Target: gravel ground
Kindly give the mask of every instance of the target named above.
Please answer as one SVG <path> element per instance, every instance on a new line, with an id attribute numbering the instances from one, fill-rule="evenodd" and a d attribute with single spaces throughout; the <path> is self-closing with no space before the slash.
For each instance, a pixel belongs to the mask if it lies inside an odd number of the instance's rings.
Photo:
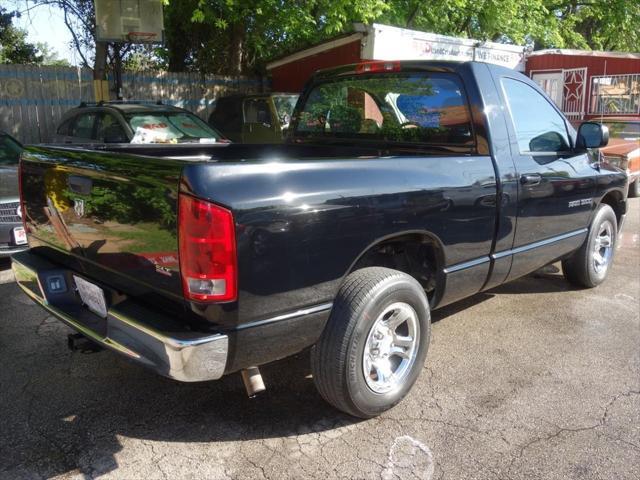
<path id="1" fill-rule="evenodd" d="M 181 384 L 154 375 L 107 352 L 91 354 L 70 353 L 65 346 L 67 329 L 29 301 L 12 282 L 0 286 L 0 478 L 211 478 L 266 478 L 279 480 L 304 478 L 463 479 L 640 479 L 640 201 L 634 200 L 608 282 L 594 290 L 574 290 L 564 282 L 558 269 L 553 267 L 434 313 L 432 344 L 424 371 L 412 392 L 403 403 L 375 420 L 357 421 L 328 407 L 315 392 L 305 354 L 262 368 L 268 391 L 256 398 L 246 399 L 238 374 L 213 383 Z"/>

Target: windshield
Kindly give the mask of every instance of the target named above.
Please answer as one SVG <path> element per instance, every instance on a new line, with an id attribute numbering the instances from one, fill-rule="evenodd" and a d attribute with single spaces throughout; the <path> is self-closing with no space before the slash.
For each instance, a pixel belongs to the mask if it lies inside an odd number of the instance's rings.
<path id="1" fill-rule="evenodd" d="M 630 141 L 636 141 L 640 140 L 640 122 L 603 122 L 609 129 L 610 138 L 616 138 L 625 140 Z"/>
<path id="2" fill-rule="evenodd" d="M 161 113 L 142 113 L 130 114 L 125 117 L 134 132 L 134 137 L 131 143 L 153 143 L 196 142 L 205 139 L 211 141 L 221 140 L 222 136 L 194 114 L 188 113 L 172 113 L 165 112 Z"/>
<path id="3" fill-rule="evenodd" d="M 312 136 L 379 140 L 394 142 L 417 142 L 444 145 L 468 145 L 473 143 L 470 116 L 461 82 L 455 75 L 443 73 L 395 73 L 348 77 L 319 84 L 313 88 L 298 116 L 295 131 L 296 136 Z"/>
<path id="4" fill-rule="evenodd" d="M 277 96 L 273 96 L 273 100 L 276 110 L 278 117 L 281 123 L 285 128 L 290 122 L 290 120 L 297 101 L 299 97 L 298 95 L 279 95 Z"/>
<path id="5" fill-rule="evenodd" d="M 22 147 L 15 141 L 10 137 L 6 135 L 0 135 L 0 165 L 17 165 L 19 161 L 20 155 L 22 151 Z"/>

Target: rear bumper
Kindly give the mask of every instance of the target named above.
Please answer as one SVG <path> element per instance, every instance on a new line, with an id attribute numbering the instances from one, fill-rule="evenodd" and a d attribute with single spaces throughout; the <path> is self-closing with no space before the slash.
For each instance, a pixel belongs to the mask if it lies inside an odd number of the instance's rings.
<path id="1" fill-rule="evenodd" d="M 62 270 L 41 257 L 27 251 L 12 256 L 12 268 L 18 284 L 26 294 L 56 318 L 93 341 L 122 355 L 164 376 L 186 382 L 213 380 L 220 378 L 224 374 L 228 353 L 228 336 L 221 334 L 206 334 L 188 331 L 171 319 L 125 299 L 109 307 L 106 320 L 92 313 L 83 307 L 75 292 L 56 297 L 44 291 L 43 285 L 47 285 L 47 275 L 62 275 L 72 279 L 71 272 Z"/>

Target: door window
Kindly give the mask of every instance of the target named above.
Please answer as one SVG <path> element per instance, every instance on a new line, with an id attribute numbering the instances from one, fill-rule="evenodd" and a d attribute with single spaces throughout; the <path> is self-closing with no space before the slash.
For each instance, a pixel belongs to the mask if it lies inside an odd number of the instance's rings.
<path id="1" fill-rule="evenodd" d="M 70 127 L 73 122 L 74 118 L 73 118 L 65 120 L 63 123 L 61 123 L 57 130 L 57 135 L 65 136 L 69 135 L 69 133 Z"/>
<path id="2" fill-rule="evenodd" d="M 520 153 L 541 152 L 565 152 L 571 149 L 564 118 L 556 111 L 548 100 L 532 87 L 520 81 L 509 78 L 503 78 L 502 83 L 516 135 Z"/>
<path id="3" fill-rule="evenodd" d="M 112 115 L 104 112 L 98 120 L 97 132 L 96 137 L 99 142 L 106 143 L 121 143 L 128 142 L 128 139 L 122 126 L 118 120 Z"/>
<path id="4" fill-rule="evenodd" d="M 85 114 L 82 114 L 77 117 L 73 125 L 70 130 L 70 136 L 85 139 L 95 139 L 93 132 L 94 123 L 97 115 L 94 113 L 89 113 Z"/>
<path id="5" fill-rule="evenodd" d="M 244 113 L 245 123 L 250 123 L 271 124 L 271 118 L 269 106 L 266 100 L 262 99 L 249 99 L 244 102 Z"/>

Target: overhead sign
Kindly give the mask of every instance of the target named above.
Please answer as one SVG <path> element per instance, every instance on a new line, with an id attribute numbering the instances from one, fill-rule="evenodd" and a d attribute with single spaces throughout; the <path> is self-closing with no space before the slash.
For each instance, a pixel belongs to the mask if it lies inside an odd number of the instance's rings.
<path id="1" fill-rule="evenodd" d="M 477 61 L 495 64 L 521 71 L 525 71 L 524 54 L 525 48 L 521 46 L 511 45 L 445 36 L 377 24 L 366 26 L 360 26 L 368 32 L 366 42 L 363 46 L 362 58 L 373 60 L 439 60 L 462 61 Z"/>

